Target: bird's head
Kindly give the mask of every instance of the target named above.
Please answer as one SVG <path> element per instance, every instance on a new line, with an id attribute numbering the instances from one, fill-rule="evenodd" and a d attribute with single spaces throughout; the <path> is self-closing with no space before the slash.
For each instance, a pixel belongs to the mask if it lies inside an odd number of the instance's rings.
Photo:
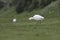
<path id="1" fill-rule="evenodd" d="M 29 20 L 32 20 L 33 18 L 34 17 L 30 17 Z"/>
<path id="2" fill-rule="evenodd" d="M 44 18 L 45 17 L 42 17 L 42 21 Z"/>
<path id="3" fill-rule="evenodd" d="M 15 19 L 14 17 L 13 22 L 16 22 L 16 18 Z"/>

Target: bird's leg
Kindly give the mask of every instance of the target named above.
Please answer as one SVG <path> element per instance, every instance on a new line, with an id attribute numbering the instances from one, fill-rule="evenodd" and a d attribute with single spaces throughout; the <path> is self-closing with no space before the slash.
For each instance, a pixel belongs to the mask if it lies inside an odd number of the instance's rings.
<path id="1" fill-rule="evenodd" d="M 41 20 L 39 22 L 41 25 Z"/>
<path id="2" fill-rule="evenodd" d="M 38 21 L 36 21 L 36 24 L 38 24 Z"/>

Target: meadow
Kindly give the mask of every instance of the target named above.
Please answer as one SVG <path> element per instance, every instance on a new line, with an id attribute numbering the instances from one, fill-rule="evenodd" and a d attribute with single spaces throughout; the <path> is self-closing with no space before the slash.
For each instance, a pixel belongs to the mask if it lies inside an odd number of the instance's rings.
<path id="1" fill-rule="evenodd" d="M 7 10 L 6 11 L 2 10 L 0 12 L 0 40 L 60 40 L 60 6 L 59 8 L 60 5 L 57 5 L 55 4 L 59 2 L 53 2 L 53 3 L 43 9 L 41 9 L 41 10 L 37 8 L 38 9 L 35 9 L 31 12 L 24 12 L 20 14 L 17 14 L 15 10 L 14 11 L 15 8 L 14 7 Z M 40 23 L 39 21 L 37 22 L 33 20 L 31 21 L 28 20 L 29 17 L 35 15 L 33 14 L 37 14 L 37 13 L 45 17 L 45 19 Z M 15 18 L 17 19 L 17 22 L 15 23 L 12 22 L 12 19 Z"/>

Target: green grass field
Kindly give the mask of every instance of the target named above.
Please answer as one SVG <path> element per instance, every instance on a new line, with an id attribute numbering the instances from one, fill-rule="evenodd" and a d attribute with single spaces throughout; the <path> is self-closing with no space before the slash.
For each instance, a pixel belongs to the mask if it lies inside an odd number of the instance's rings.
<path id="1" fill-rule="evenodd" d="M 57 6 L 60 6 L 60 5 L 55 6 L 55 4 L 58 2 L 55 2 L 51 4 L 47 7 L 41 10 L 37 9 L 31 12 L 24 12 L 18 15 L 18 13 L 17 15 L 14 9 L 14 8 L 9 9 L 6 11 L 1 10 L 0 13 L 0 40 L 60 40 L 60 7 Z M 29 17 L 34 15 L 34 13 L 35 15 L 37 11 L 39 14 L 44 16 L 45 18 L 41 23 L 40 25 L 40 22 L 32 21 L 34 20 L 30 21 L 28 19 Z M 15 18 L 17 19 L 17 22 L 15 23 L 12 22 L 12 19 Z M 52 4 L 53 4 L 53 5 L 52 6 Z"/>

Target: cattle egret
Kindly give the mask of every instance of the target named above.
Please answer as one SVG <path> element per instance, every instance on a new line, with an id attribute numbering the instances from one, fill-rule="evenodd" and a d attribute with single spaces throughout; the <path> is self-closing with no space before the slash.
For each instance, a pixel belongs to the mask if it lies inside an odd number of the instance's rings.
<path id="1" fill-rule="evenodd" d="M 43 16 L 39 15 L 34 15 L 34 16 L 29 18 L 29 20 L 37 20 L 35 21 L 43 20 L 45 18 Z"/>
<path id="2" fill-rule="evenodd" d="M 14 17 L 13 22 L 16 22 L 16 18 L 15 19 Z"/>
<path id="3" fill-rule="evenodd" d="M 34 15 L 34 16 L 29 18 L 29 20 L 33 20 L 40 21 L 40 24 L 43 19 L 44 21 L 44 17 L 40 15 Z"/>

